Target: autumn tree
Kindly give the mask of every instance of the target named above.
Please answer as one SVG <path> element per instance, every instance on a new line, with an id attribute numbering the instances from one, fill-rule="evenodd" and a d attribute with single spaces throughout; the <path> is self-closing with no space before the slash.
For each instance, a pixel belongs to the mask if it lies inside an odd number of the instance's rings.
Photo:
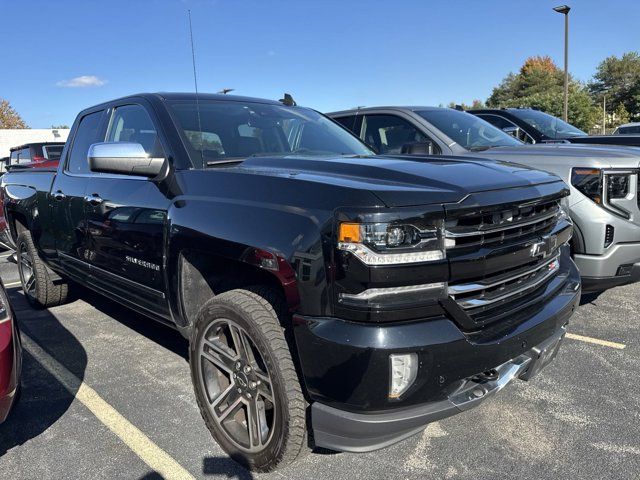
<path id="1" fill-rule="evenodd" d="M 11 106 L 8 101 L 0 98 L 0 128 L 6 129 L 10 129 L 29 128 L 24 121 L 20 116 Z"/>
<path id="2" fill-rule="evenodd" d="M 528 58 L 517 73 L 509 73 L 498 86 L 494 88 L 487 101 L 487 105 L 494 108 L 507 107 L 523 107 L 539 109 L 555 116 L 561 117 L 563 113 L 564 91 L 564 78 L 563 71 L 557 67 L 551 58 L 547 56 L 538 56 Z M 594 105 L 588 89 L 581 83 L 570 77 L 569 85 L 568 114 L 568 121 L 582 130 L 590 130 L 598 120 L 598 110 Z"/>

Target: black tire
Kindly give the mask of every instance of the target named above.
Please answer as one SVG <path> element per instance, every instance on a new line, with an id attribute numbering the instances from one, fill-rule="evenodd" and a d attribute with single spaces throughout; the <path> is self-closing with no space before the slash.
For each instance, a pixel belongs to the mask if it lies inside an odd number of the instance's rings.
<path id="1" fill-rule="evenodd" d="M 267 472 L 292 462 L 307 448 L 305 409 L 306 405 L 300 383 L 282 327 L 271 303 L 253 291 L 238 289 L 223 293 L 211 299 L 200 309 L 195 322 L 190 344 L 190 366 L 197 402 L 202 416 L 213 437 L 229 456 L 249 470 Z M 240 350 L 236 345 L 236 338 L 240 339 Z M 243 359 L 243 352 L 248 352 L 247 360 Z"/>
<path id="2" fill-rule="evenodd" d="M 17 240 L 17 248 L 16 252 L 19 275 L 23 291 L 27 299 L 31 305 L 37 308 L 45 308 L 60 305 L 67 301 L 69 287 L 67 282 L 63 280 L 52 281 L 50 272 L 46 266 L 39 257 L 29 231 L 24 230 L 19 233 Z"/>

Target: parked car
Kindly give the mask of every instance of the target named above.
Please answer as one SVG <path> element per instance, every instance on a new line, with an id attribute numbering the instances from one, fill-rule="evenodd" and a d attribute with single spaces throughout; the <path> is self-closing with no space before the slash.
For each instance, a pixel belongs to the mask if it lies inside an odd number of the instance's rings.
<path id="1" fill-rule="evenodd" d="M 20 378 L 22 361 L 21 360 L 21 343 L 17 324 L 15 320 L 15 316 L 9 302 L 7 294 L 1 279 L 0 282 L 0 423 L 4 422 L 10 412 L 13 405 L 17 399 L 20 385 Z"/>
<path id="2" fill-rule="evenodd" d="M 32 168 L 56 170 L 58 166 L 58 162 L 65 143 L 44 142 L 27 144 L 11 149 L 11 157 L 5 158 L 4 167 L 7 170 L 12 169 L 21 169 Z M 2 192 L 0 190 L 0 246 L 6 249 L 15 250 L 15 246 L 7 227 L 4 214 L 4 200 Z"/>
<path id="3" fill-rule="evenodd" d="M 640 145 L 640 135 L 613 136 L 609 135 L 591 135 L 560 119 L 539 110 L 524 108 L 504 108 L 502 109 L 480 109 L 468 110 L 468 112 L 475 115 L 527 143 L 565 143 L 619 145 L 636 147 Z"/>
<path id="4" fill-rule="evenodd" d="M 37 143 L 31 143 L 11 148 L 9 161 L 5 168 L 14 166 L 40 168 L 56 168 L 64 146 L 64 142 L 41 142 Z"/>
<path id="5" fill-rule="evenodd" d="M 205 423 L 222 448 L 248 468 L 265 471 L 294 460 L 307 445 L 307 433 L 312 433 L 314 445 L 335 450 L 361 452 L 385 447 L 424 429 L 428 423 L 474 407 L 515 379 L 529 380 L 554 358 L 580 296 L 579 274 L 568 252 L 572 226 L 560 203 L 569 190 L 557 176 L 521 166 L 472 158 L 434 157 L 412 162 L 394 156 L 378 157 L 356 137 L 312 109 L 229 95 L 140 94 L 85 109 L 76 119 L 56 173 L 34 170 L 10 171 L 1 178 L 8 222 L 17 246 L 24 293 L 33 305 L 48 306 L 64 303 L 70 278 L 176 329 L 190 341 L 190 368 L 196 396 Z"/>
<path id="6" fill-rule="evenodd" d="M 634 123 L 629 123 L 618 126 L 612 133 L 614 135 L 640 134 L 640 122 L 632 122 Z"/>
<path id="7" fill-rule="evenodd" d="M 640 152 L 630 148 L 596 145 L 591 146 L 556 144 L 526 145 L 483 120 L 465 112 L 446 108 L 424 107 L 380 107 L 329 113 L 331 117 L 360 136 L 365 141 L 385 154 L 416 153 L 420 155 L 431 153 L 466 157 L 478 155 L 500 161 L 515 162 L 555 173 L 570 186 L 571 194 L 568 200 L 568 208 L 574 223 L 574 233 L 571 244 L 573 257 L 580 270 L 584 291 L 600 291 L 614 286 L 637 281 L 640 277 L 640 210 L 638 202 L 638 169 L 640 161 Z"/>

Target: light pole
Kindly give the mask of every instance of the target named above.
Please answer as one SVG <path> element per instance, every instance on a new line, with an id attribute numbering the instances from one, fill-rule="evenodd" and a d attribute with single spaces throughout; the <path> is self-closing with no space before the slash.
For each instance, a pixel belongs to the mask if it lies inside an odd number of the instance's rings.
<path id="1" fill-rule="evenodd" d="M 602 134 L 605 135 L 606 135 L 606 92 L 603 96 L 603 119 Z"/>
<path id="2" fill-rule="evenodd" d="M 568 120 L 568 30 L 569 26 L 568 19 L 568 14 L 570 10 L 570 6 L 565 5 L 554 7 L 553 10 L 564 15 L 565 17 L 565 31 L 564 54 L 564 102 L 563 119 L 566 123 Z"/>

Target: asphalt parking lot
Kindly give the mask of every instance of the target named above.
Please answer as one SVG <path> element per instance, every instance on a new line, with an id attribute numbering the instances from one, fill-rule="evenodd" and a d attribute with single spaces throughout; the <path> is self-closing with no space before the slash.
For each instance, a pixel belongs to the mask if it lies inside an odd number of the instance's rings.
<path id="1" fill-rule="evenodd" d="M 640 478 L 640 398 L 637 379 L 640 368 L 640 324 L 637 313 L 640 285 L 620 287 L 596 297 L 585 297 L 569 328 L 573 337 L 567 339 L 555 362 L 530 383 L 516 382 L 475 410 L 430 425 L 421 434 L 382 451 L 365 454 L 311 453 L 294 465 L 271 474 L 251 475 L 228 458 L 211 438 L 199 416 L 190 380 L 186 341 L 175 332 L 88 291 L 80 290 L 74 302 L 48 310 L 32 311 L 20 292 L 16 267 L 0 255 L 0 274 L 7 287 L 22 329 L 25 347 L 22 398 L 10 419 L 0 427 L 0 477 L 8 479 L 145 478 L 292 478 L 362 479 L 463 478 L 594 478 Z"/>

